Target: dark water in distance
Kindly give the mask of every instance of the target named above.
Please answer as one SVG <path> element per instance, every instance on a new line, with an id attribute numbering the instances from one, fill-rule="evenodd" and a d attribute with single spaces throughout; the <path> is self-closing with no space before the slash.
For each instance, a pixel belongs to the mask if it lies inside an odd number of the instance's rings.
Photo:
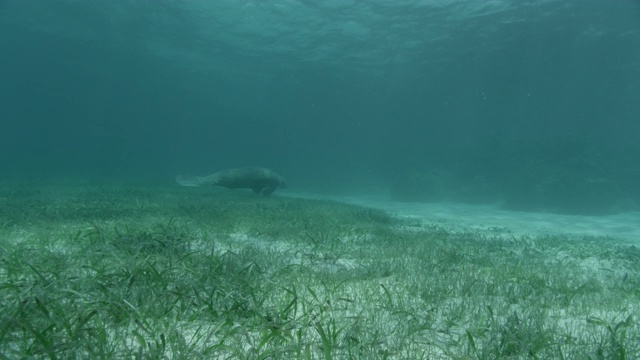
<path id="1" fill-rule="evenodd" d="M 291 190 L 337 192 L 385 191 L 398 200 L 484 202 L 501 200 L 507 208 L 582 213 L 602 213 L 638 209 L 640 190 L 640 5 L 637 0 L 496 0 L 492 1 L 442 0 L 156 0 L 0 0 L 0 178 L 15 180 L 39 178 L 61 179 L 146 180 L 171 183 L 177 173 L 205 175 L 223 168 L 256 165 L 272 168 L 287 178 Z"/>

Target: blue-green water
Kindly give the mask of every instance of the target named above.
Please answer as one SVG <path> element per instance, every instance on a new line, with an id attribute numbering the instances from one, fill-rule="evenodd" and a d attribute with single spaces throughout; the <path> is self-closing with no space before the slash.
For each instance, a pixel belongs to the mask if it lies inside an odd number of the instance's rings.
<path id="1" fill-rule="evenodd" d="M 176 174 L 207 174 L 224 168 L 256 165 L 272 168 L 287 178 L 291 190 L 333 193 L 384 192 L 401 201 L 454 201 L 480 203 L 500 201 L 506 208 L 581 213 L 607 213 L 639 209 L 640 186 L 640 2 L 633 0 L 474 1 L 470 0 L 215 0 L 6 0 L 0 1 L 0 178 L 11 180 L 47 179 L 56 181 L 74 179 L 172 182 Z"/>

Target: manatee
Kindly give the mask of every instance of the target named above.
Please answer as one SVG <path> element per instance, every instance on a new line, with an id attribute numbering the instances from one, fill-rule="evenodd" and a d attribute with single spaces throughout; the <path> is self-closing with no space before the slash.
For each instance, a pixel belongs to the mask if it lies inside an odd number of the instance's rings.
<path id="1" fill-rule="evenodd" d="M 234 168 L 220 171 L 210 175 L 202 177 L 198 176 L 191 177 L 178 175 L 176 178 L 177 183 L 183 186 L 193 186 L 212 185 L 219 186 L 231 189 L 242 188 L 248 188 L 259 194 L 269 195 L 279 188 L 286 188 L 287 186 L 284 178 L 270 169 L 258 167 L 245 167 L 243 168 Z"/>

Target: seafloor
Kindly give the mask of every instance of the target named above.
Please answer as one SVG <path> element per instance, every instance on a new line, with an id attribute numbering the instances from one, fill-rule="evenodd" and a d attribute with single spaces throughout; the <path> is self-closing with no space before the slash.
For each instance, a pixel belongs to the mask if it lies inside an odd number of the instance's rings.
<path id="1" fill-rule="evenodd" d="M 221 189 L 119 184 L 73 186 L 3 183 L 0 200 L 0 358 L 271 359 L 625 359 L 640 358 L 638 307 L 640 300 L 640 250 L 637 246 L 637 213 L 603 217 L 581 217 L 505 212 L 491 206 L 467 206 L 452 204 L 403 204 L 372 198 L 311 199 L 281 192 L 267 198 L 247 192 Z"/>

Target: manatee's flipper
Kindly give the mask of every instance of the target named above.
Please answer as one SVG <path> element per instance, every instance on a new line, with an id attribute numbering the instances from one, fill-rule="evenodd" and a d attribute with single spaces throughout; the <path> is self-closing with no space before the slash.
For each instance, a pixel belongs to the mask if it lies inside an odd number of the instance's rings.
<path id="1" fill-rule="evenodd" d="M 258 194 L 262 192 L 262 187 L 253 187 L 252 189 L 254 193 Z"/>
<path id="2" fill-rule="evenodd" d="M 176 176 L 176 182 L 180 185 L 185 186 L 189 186 L 191 187 L 203 185 L 206 181 L 206 178 L 193 176 L 185 176 L 180 175 Z"/>
<path id="3" fill-rule="evenodd" d="M 267 187 L 262 191 L 263 195 L 269 195 L 273 193 L 276 189 L 275 187 Z"/>

